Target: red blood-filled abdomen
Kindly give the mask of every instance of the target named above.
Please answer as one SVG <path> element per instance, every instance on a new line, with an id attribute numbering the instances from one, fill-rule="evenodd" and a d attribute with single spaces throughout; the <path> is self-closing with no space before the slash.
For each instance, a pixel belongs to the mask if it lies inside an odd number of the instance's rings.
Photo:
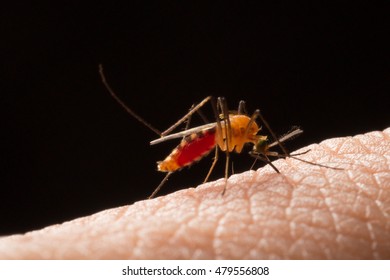
<path id="1" fill-rule="evenodd" d="M 171 153 L 164 161 L 158 163 L 158 170 L 165 172 L 172 172 L 182 168 L 190 165 L 195 162 L 199 160 L 206 155 L 214 148 L 216 144 L 215 135 L 216 131 L 214 127 L 211 129 L 203 130 L 203 131 L 186 136 L 181 142 Z"/>

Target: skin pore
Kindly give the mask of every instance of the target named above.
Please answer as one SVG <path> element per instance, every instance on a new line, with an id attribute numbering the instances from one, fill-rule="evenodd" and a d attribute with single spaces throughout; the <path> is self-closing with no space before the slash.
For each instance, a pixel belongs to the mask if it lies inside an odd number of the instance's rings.
<path id="1" fill-rule="evenodd" d="M 223 179 L 173 193 L 169 195 L 138 202 L 134 204 L 103 211 L 96 214 L 21 235 L 15 235 L 0 238 L 0 259 L 390 259 L 390 127 L 382 132 L 377 131 L 358 136 L 330 139 L 295 152 L 311 149 L 309 153 L 299 156 L 303 159 L 344 169 L 338 170 L 310 165 L 290 158 L 273 162 L 282 173 L 278 174 L 269 166 L 229 177 L 226 194 L 220 196 L 225 184 Z"/>

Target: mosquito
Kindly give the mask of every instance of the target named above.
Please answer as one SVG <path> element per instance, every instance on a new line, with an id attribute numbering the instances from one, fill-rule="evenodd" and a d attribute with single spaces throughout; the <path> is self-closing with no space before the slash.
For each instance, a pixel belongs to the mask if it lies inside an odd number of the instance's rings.
<path id="1" fill-rule="evenodd" d="M 173 139 L 181 138 L 181 141 L 164 160 L 156 162 L 158 171 L 167 173 L 164 178 L 149 197 L 149 199 L 154 197 L 173 173 L 193 164 L 206 156 L 213 150 L 215 151 L 215 156 L 204 182 L 207 182 L 219 158 L 218 150 L 224 151 L 226 156 L 225 167 L 225 183 L 222 195 L 226 192 L 227 182 L 229 171 L 230 154 L 233 152 L 241 153 L 246 144 L 253 144 L 253 149 L 249 154 L 257 160 L 263 161 L 270 165 L 277 173 L 281 173 L 271 161 L 270 157 L 284 158 L 289 157 L 314 165 L 325 167 L 327 166 L 311 162 L 301 159 L 296 156 L 309 152 L 309 150 L 298 154 L 290 154 L 286 149 L 283 144 L 286 140 L 292 139 L 304 132 L 298 128 L 294 128 L 284 136 L 278 138 L 262 115 L 259 109 L 255 110 L 251 116 L 247 115 L 245 101 L 240 101 L 237 111 L 229 111 L 225 97 L 219 97 L 216 99 L 210 95 L 196 105 L 192 106 L 188 113 L 166 130 L 162 132 L 155 128 L 132 110 L 117 96 L 108 83 L 103 72 L 103 67 L 99 64 L 99 71 L 103 84 L 114 99 L 131 115 L 161 137 L 149 143 L 153 145 Z M 188 128 L 189 122 L 193 114 L 197 112 L 208 102 L 211 103 L 216 121 L 192 128 Z M 261 130 L 256 121 L 258 117 L 270 133 L 274 141 L 270 144 L 268 136 L 258 134 Z M 187 121 L 187 126 L 185 130 L 177 133 L 172 133 L 176 128 Z M 269 150 L 275 146 L 279 146 L 283 153 Z"/>

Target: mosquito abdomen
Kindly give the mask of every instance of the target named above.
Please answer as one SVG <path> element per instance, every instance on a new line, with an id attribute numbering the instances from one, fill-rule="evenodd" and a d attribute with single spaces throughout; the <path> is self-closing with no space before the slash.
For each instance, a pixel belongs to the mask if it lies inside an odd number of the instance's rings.
<path id="1" fill-rule="evenodd" d="M 183 138 L 180 144 L 162 161 L 158 163 L 158 170 L 164 172 L 173 172 L 182 168 L 190 165 L 199 160 L 205 156 L 215 147 L 216 143 L 215 137 L 216 131 L 214 127 L 209 129 L 203 130 L 196 133 L 191 134 Z"/>

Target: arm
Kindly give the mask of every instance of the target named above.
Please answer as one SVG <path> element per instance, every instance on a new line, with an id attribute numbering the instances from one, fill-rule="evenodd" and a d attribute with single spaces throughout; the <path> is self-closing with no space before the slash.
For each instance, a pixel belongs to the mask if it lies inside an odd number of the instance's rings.
<path id="1" fill-rule="evenodd" d="M 220 196 L 225 182 L 220 180 L 202 185 L 195 189 L 185 189 L 169 195 L 139 202 L 132 205 L 106 210 L 93 215 L 25 234 L 0 238 L 0 259 L 153 259 L 346 259 L 390 259 L 390 128 L 382 132 L 374 132 L 353 137 L 330 139 L 319 144 L 310 146 L 311 152 L 300 156 L 304 159 L 345 169 L 335 170 L 311 165 L 292 159 L 274 161 L 281 174 L 275 173 L 270 166 L 229 177 L 226 195 Z"/>

